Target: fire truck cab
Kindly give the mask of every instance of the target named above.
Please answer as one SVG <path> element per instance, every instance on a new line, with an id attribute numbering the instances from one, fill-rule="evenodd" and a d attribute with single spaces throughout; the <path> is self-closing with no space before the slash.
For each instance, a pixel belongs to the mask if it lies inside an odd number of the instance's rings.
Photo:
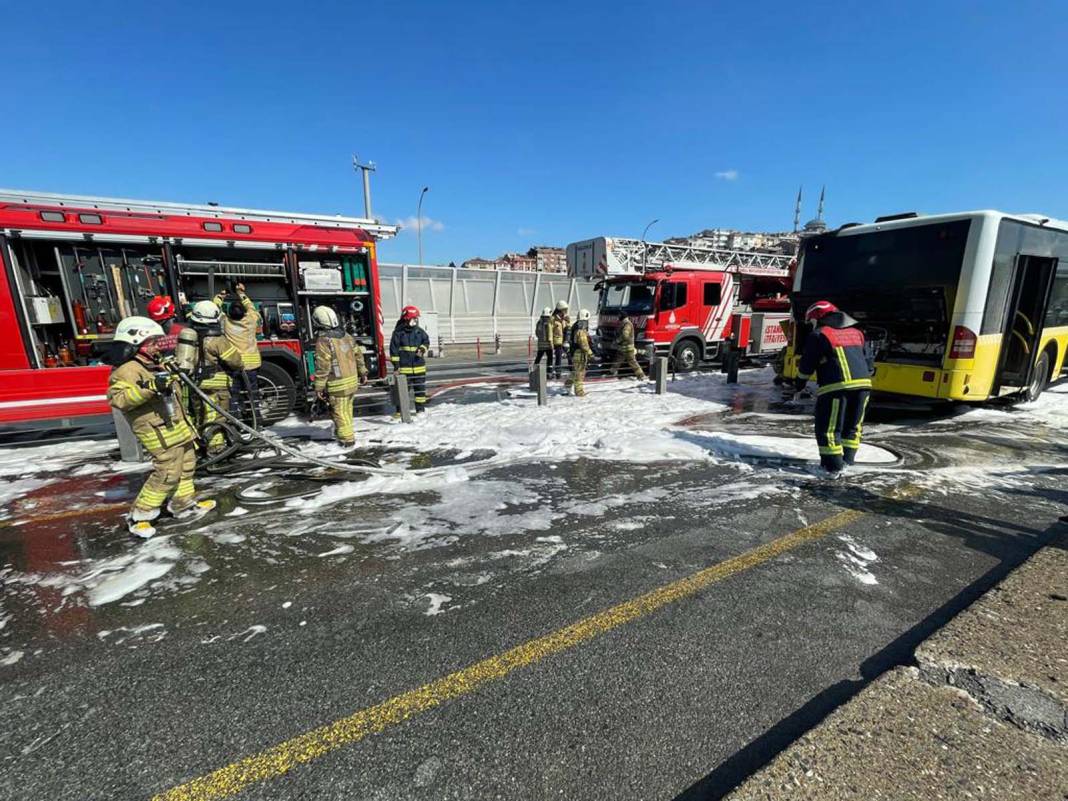
<path id="1" fill-rule="evenodd" d="M 749 356 L 771 356 L 787 344 L 781 322 L 789 319 L 789 256 L 699 249 L 690 246 L 601 238 L 568 245 L 569 271 L 573 277 L 595 280 L 599 295 L 597 342 L 603 359 L 613 358 L 615 337 L 624 318 L 629 317 L 635 325 L 635 342 L 641 358 L 651 350 L 655 356 L 669 356 L 678 371 L 691 371 L 704 362 L 718 360 L 729 346 Z"/>
<path id="2" fill-rule="evenodd" d="M 242 282 L 261 317 L 258 344 L 264 362 L 259 374 L 263 420 L 282 419 L 308 396 L 314 349 L 311 312 L 315 305 L 329 304 L 366 349 L 372 374 L 385 375 L 385 359 L 375 242 L 395 234 L 396 228 L 369 219 L 222 207 L 0 190 L 0 436 L 15 440 L 67 435 L 111 423 L 105 395 L 110 368 L 100 362 L 94 345 L 108 341 L 121 318 L 146 314 L 149 299 L 167 294 L 176 302 L 179 320 L 195 301 L 210 299 Z"/>

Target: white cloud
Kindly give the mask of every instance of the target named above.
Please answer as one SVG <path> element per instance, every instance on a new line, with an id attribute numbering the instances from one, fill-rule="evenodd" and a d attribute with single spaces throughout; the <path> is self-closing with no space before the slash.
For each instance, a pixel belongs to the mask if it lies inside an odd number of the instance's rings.
<path id="1" fill-rule="evenodd" d="M 415 215 L 395 220 L 395 224 L 401 226 L 402 232 L 409 232 L 414 233 L 417 231 L 419 220 Z M 445 225 L 440 221 L 425 216 L 421 218 L 423 232 L 439 232 L 445 230 Z"/>
<path id="2" fill-rule="evenodd" d="M 516 232 L 518 236 L 523 237 L 528 237 L 533 235 L 537 232 L 536 229 L 527 227 L 519 227 Z"/>
<path id="3" fill-rule="evenodd" d="M 737 180 L 739 176 L 739 171 L 735 169 L 729 169 L 727 170 L 715 172 L 715 177 L 720 180 L 731 181 Z"/>

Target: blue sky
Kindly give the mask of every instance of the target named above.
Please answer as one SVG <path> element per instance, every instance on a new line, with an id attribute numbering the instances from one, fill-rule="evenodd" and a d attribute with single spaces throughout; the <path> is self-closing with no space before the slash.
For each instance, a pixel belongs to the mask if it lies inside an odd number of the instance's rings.
<path id="1" fill-rule="evenodd" d="M 431 186 L 423 207 L 425 261 L 441 263 L 601 235 L 638 236 L 648 220 L 659 218 L 650 239 L 716 226 L 762 229 L 789 228 L 797 186 L 805 184 L 805 218 L 813 215 L 819 185 L 827 184 L 827 216 L 832 225 L 902 210 L 941 211 L 988 206 L 1068 217 L 1068 93 L 1063 75 L 1068 6 L 1056 3 L 900 2 L 892 4 L 747 2 L 433 3 L 270 2 L 96 3 L 7 3 L 0 56 L 8 115 L 0 131 L 0 186 L 336 213 L 363 213 L 358 180 L 350 169 L 351 152 L 378 162 L 373 189 L 376 216 L 414 220 L 419 190 Z M 381 248 L 384 261 L 416 260 L 413 228 Z"/>

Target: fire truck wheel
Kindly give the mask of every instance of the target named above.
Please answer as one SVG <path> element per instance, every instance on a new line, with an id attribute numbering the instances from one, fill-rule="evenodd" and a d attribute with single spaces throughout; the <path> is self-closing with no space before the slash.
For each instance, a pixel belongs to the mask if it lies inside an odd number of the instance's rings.
<path id="1" fill-rule="evenodd" d="M 269 425 L 284 419 L 293 412 L 296 402 L 296 388 L 294 380 L 286 370 L 276 364 L 264 361 L 258 371 L 258 381 L 260 397 L 260 409 L 262 422 Z"/>
<path id="2" fill-rule="evenodd" d="M 696 343 L 689 340 L 680 342 L 676 345 L 673 351 L 673 357 L 676 371 L 681 372 L 689 372 L 693 370 L 698 366 L 700 359 L 700 355 L 698 347 Z"/>

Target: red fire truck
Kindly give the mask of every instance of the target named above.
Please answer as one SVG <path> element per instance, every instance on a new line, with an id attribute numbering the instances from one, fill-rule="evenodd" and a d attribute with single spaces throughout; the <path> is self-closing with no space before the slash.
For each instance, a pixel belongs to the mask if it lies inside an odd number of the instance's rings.
<path id="1" fill-rule="evenodd" d="M 656 356 L 670 356 L 678 371 L 691 371 L 702 362 L 717 360 L 728 345 L 750 356 L 771 355 L 788 343 L 780 322 L 789 320 L 789 291 L 793 258 L 785 255 L 699 248 L 686 244 L 655 243 L 631 239 L 601 237 L 574 243 L 566 248 L 570 276 L 595 282 L 599 292 L 597 339 L 603 359 L 611 358 L 613 341 L 624 316 L 634 320 L 639 357 L 651 348 Z"/>
<path id="2" fill-rule="evenodd" d="M 146 314 L 146 304 L 155 294 L 172 295 L 181 311 L 241 281 L 263 319 L 259 343 L 264 363 L 259 375 L 264 420 L 280 420 L 310 395 L 312 341 L 311 312 L 314 305 L 330 304 L 368 352 L 371 375 L 385 376 L 386 359 L 375 242 L 396 234 L 396 227 L 361 218 L 129 200 L 0 190 L 0 436 L 10 441 L 74 435 L 111 422 L 105 395 L 110 368 L 95 359 L 94 343 L 109 339 L 120 318 Z"/>

